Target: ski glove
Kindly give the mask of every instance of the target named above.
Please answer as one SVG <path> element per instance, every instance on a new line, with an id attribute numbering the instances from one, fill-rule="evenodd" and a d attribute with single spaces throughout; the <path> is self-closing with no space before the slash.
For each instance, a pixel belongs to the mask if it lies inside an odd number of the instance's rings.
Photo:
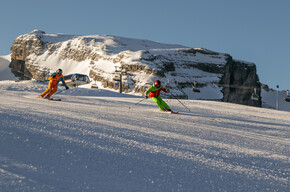
<path id="1" fill-rule="evenodd" d="M 149 96 L 145 95 L 145 99 L 148 99 L 148 97 Z"/>

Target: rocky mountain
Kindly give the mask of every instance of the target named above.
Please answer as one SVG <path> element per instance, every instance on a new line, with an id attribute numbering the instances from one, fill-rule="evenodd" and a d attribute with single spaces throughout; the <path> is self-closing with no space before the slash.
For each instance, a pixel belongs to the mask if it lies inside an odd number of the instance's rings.
<path id="1" fill-rule="evenodd" d="M 48 75 L 59 68 L 63 68 L 64 74 L 79 73 L 86 74 L 93 80 L 102 84 L 103 87 L 108 87 L 114 89 L 119 89 L 120 83 L 114 80 L 119 77 L 119 72 L 115 73 L 116 69 L 122 72 L 122 91 L 126 93 L 134 93 L 143 94 L 146 89 L 157 79 L 158 79 L 170 89 L 172 94 L 179 98 L 220 100 L 223 101 L 256 106 L 261 106 L 260 89 L 260 85 L 258 76 L 256 72 L 256 67 L 253 63 L 235 60 L 228 54 L 220 53 L 201 48 L 191 48 L 178 45 L 169 45 L 146 40 L 133 39 L 114 36 L 102 35 L 83 36 L 62 34 L 48 34 L 39 30 L 35 30 L 30 33 L 19 36 L 13 43 L 11 50 L 12 51 L 10 67 L 15 75 L 23 79 L 30 79 L 43 80 L 47 79 Z M 250 98 L 255 90 L 258 97 L 255 101 Z M 193 87 L 200 89 L 200 93 L 191 92 Z"/>

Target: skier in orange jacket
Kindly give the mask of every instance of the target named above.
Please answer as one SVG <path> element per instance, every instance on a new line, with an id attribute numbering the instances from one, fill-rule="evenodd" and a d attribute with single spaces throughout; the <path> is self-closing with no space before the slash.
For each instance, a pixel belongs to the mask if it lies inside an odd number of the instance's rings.
<path id="1" fill-rule="evenodd" d="M 70 89 L 69 88 L 66 84 L 64 80 L 64 76 L 62 74 L 62 69 L 58 69 L 56 72 L 52 73 L 48 79 L 49 80 L 48 89 L 43 92 L 39 97 L 39 98 L 43 98 L 48 99 L 57 91 L 58 84 L 61 79 L 62 82 L 64 86 L 65 84 L 66 89 Z"/>

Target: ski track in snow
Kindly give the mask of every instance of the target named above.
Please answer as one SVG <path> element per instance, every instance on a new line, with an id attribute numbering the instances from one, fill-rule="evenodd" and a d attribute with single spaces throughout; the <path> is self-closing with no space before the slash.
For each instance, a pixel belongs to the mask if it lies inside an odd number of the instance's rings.
<path id="1" fill-rule="evenodd" d="M 9 86 L 0 90 L 0 97 L 2 101 L 0 108 L 1 125 L 0 132 L 0 191 L 289 191 L 289 150 L 290 144 L 289 135 L 290 123 L 289 112 L 272 110 L 218 102 L 180 100 L 194 112 L 189 112 L 176 100 L 165 100 L 173 109 L 181 112 L 177 114 L 160 113 L 154 103 L 149 100 L 145 100 L 138 105 L 133 105 L 143 98 L 132 96 L 123 96 L 107 91 L 98 90 L 90 91 L 78 89 L 79 95 L 72 88 L 63 94 L 54 96 L 62 99 L 62 102 L 37 99 L 44 86 L 31 85 L 32 91 L 24 90 L 22 86 L 16 87 Z"/>

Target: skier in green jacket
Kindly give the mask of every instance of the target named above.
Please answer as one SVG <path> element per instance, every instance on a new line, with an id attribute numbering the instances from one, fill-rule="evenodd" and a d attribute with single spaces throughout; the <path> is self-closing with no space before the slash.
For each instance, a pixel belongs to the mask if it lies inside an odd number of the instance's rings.
<path id="1" fill-rule="evenodd" d="M 168 111 L 172 111 L 168 105 L 163 101 L 160 95 L 160 92 L 163 91 L 166 93 L 168 93 L 168 90 L 167 90 L 161 86 L 161 82 L 158 80 L 156 80 L 154 84 L 148 89 L 145 95 L 146 100 L 148 98 L 148 94 L 149 92 L 149 96 L 152 101 L 156 102 L 156 103 L 160 110 L 165 112 Z"/>

